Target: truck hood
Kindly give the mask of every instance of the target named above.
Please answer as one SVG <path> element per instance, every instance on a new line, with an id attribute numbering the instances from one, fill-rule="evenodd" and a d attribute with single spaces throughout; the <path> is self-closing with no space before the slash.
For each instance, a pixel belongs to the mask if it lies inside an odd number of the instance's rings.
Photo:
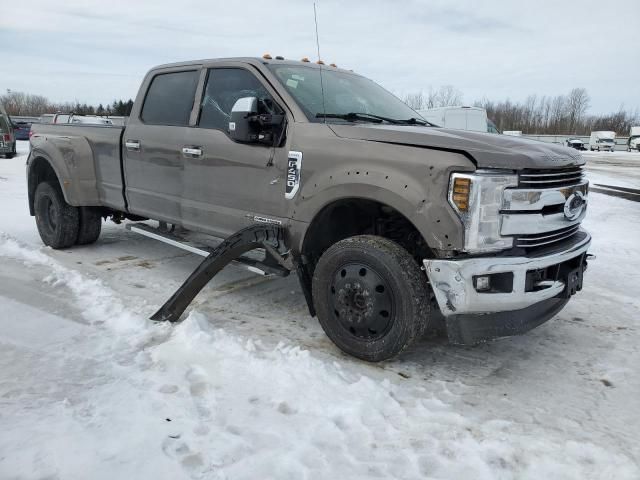
<path id="1" fill-rule="evenodd" d="M 331 124 L 329 126 L 337 136 L 345 138 L 444 150 L 464 152 L 473 158 L 478 168 L 494 168 L 516 170 L 528 168 L 556 168 L 585 164 L 584 158 L 573 148 L 511 136 L 433 127 L 389 125 L 347 125 Z"/>

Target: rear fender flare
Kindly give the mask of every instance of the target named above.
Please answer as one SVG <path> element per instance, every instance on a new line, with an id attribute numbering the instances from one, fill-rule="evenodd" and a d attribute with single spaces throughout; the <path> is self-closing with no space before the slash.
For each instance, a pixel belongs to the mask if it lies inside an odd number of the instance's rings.
<path id="1" fill-rule="evenodd" d="M 30 199 L 37 186 L 33 181 L 37 176 L 32 173 L 32 169 L 38 166 L 40 161 L 46 161 L 55 173 L 62 191 L 65 201 L 73 206 L 91 206 L 100 205 L 100 201 L 93 159 L 93 152 L 88 142 L 82 138 L 57 137 L 46 140 L 40 144 L 33 147 L 27 162 L 27 173 L 29 184 Z M 88 163 L 85 159 L 91 159 Z"/>

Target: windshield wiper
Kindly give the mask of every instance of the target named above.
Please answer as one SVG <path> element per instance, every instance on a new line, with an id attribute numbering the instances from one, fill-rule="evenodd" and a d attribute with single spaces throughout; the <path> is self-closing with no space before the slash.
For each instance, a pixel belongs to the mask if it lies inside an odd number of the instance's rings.
<path id="1" fill-rule="evenodd" d="M 433 126 L 437 126 L 435 125 L 422 119 L 418 119 L 418 118 L 413 117 L 405 120 L 397 120 L 395 121 L 402 124 L 411 125 Z"/>
<path id="2" fill-rule="evenodd" d="M 368 113 L 354 112 L 350 112 L 345 114 L 325 113 L 317 113 L 315 118 L 332 118 L 341 119 L 349 121 L 354 121 L 358 120 L 363 121 L 367 121 L 375 123 L 380 123 L 384 121 L 395 124 L 400 122 L 393 119 L 373 114 Z"/>
<path id="3" fill-rule="evenodd" d="M 335 118 L 350 121 L 354 121 L 358 120 L 363 121 L 367 121 L 375 123 L 387 122 L 393 124 L 410 125 L 436 126 L 427 121 L 413 117 L 409 119 L 394 119 L 374 114 L 359 112 L 350 112 L 345 114 L 321 113 L 316 114 L 316 118 Z"/>

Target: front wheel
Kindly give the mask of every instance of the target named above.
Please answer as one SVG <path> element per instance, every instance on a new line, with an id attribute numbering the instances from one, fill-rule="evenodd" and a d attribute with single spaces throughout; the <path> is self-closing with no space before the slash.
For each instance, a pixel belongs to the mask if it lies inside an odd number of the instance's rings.
<path id="1" fill-rule="evenodd" d="M 314 272 L 312 288 L 314 303 L 321 326 L 332 341 L 344 352 L 368 361 L 382 361 L 395 356 L 424 334 L 429 318 L 429 289 L 426 276 L 412 256 L 397 243 L 382 237 L 363 235 L 348 238 L 333 245 L 320 258 Z"/>
<path id="2" fill-rule="evenodd" d="M 34 207 L 37 229 L 44 244 L 55 249 L 67 248 L 75 244 L 78 237 L 79 225 L 79 209 L 68 204 L 65 200 L 59 185 L 47 182 L 42 182 L 37 186 L 34 197 Z"/>

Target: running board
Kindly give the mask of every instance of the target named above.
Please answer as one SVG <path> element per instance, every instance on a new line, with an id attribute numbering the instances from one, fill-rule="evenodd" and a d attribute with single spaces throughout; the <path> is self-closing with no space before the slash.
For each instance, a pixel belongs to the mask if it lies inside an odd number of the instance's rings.
<path id="1" fill-rule="evenodd" d="M 145 224 L 127 224 L 126 228 L 135 232 L 205 257 L 201 263 L 172 296 L 151 318 L 151 320 L 176 322 L 195 297 L 210 280 L 229 263 L 234 262 L 241 264 L 251 271 L 262 274 L 276 274 L 282 276 L 288 275 L 292 267 L 287 269 L 288 259 L 283 258 L 287 253 L 284 243 L 284 230 L 278 225 L 256 225 L 244 228 L 229 237 L 214 248 L 198 245 L 179 237 L 171 232 L 156 229 Z M 241 255 L 257 248 L 265 248 L 265 260 L 261 262 Z M 268 260 L 272 264 L 265 264 Z"/>
<path id="2" fill-rule="evenodd" d="M 131 224 L 126 224 L 125 228 L 133 232 L 162 242 L 203 257 L 209 256 L 216 248 L 211 247 L 188 240 L 172 232 L 160 228 L 156 228 L 144 223 L 135 223 Z M 260 275 L 274 275 L 284 277 L 289 274 L 289 270 L 279 265 L 272 265 L 266 264 L 255 259 L 244 256 L 241 256 L 229 262 L 235 265 L 244 268 L 253 273 Z"/>

